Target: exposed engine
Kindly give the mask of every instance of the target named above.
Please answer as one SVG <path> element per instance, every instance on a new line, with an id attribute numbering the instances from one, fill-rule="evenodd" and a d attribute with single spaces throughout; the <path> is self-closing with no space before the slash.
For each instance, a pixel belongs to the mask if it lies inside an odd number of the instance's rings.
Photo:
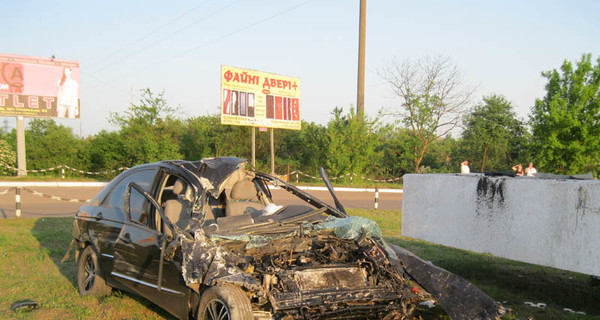
<path id="1" fill-rule="evenodd" d="M 382 242 L 362 235 L 354 240 L 341 239 L 329 231 L 300 236 L 291 236 L 274 239 L 259 247 L 247 248 L 245 241 L 226 241 L 219 244 L 238 258 L 237 267 L 257 280 L 262 286 L 261 290 L 255 290 L 251 298 L 253 306 L 261 310 L 271 312 L 274 319 L 409 319 L 416 306 L 423 298 L 402 273 L 402 267 L 397 259 L 390 260 Z"/>

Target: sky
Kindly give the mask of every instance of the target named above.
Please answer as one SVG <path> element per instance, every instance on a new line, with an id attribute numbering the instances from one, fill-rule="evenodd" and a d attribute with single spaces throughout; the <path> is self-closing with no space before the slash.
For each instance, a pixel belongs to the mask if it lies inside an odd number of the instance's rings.
<path id="1" fill-rule="evenodd" d="M 76 120 L 58 120 L 79 135 L 90 136 L 102 130 L 117 130 L 108 120 L 111 113 L 122 113 L 139 100 L 141 90 L 147 88 L 156 93 L 163 92 L 170 106 L 178 108 L 181 119 L 218 113 L 220 100 L 220 67 L 226 65 L 269 72 L 300 78 L 302 120 L 326 125 L 335 107 L 349 108 L 356 105 L 358 58 L 359 0 L 203 0 L 189 1 L 121 0 L 86 1 L 64 0 L 43 1 L 25 0 L 0 0 L 0 53 L 74 60 L 79 61 L 81 70 L 81 118 Z M 544 97 L 546 82 L 540 72 L 559 68 L 565 60 L 575 62 L 585 53 L 591 53 L 594 60 L 600 56 L 600 0 L 492 1 L 470 0 L 444 1 L 367 0 L 366 33 L 365 111 L 372 118 L 381 109 L 399 108 L 400 101 L 380 76 L 381 70 L 391 63 L 436 56 L 448 57 L 461 70 L 465 83 L 477 88 L 472 104 L 480 102 L 482 97 L 493 93 L 503 95 L 513 103 L 518 117 L 526 120 L 536 98 Z M 15 128 L 16 119 L 6 116 L 0 125 Z"/>

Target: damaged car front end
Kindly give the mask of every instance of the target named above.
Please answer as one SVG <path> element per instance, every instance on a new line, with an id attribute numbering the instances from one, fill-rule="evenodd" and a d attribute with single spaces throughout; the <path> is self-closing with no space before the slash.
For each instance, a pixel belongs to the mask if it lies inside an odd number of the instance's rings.
<path id="1" fill-rule="evenodd" d="M 433 297 L 421 285 L 420 277 L 434 278 L 445 271 L 427 274 L 427 266 L 420 266 L 410 275 L 405 260 L 406 252 L 386 244 L 377 225 L 369 219 L 348 216 L 337 199 L 334 207 L 273 176 L 245 169 L 247 160 L 235 158 L 210 158 L 195 162 L 181 161 L 166 161 L 135 167 L 118 176 L 96 197 L 77 213 L 73 233 L 79 267 L 78 282 L 81 295 L 103 295 L 112 287 L 135 292 L 182 319 L 412 319 L 418 304 Z M 489 297 L 474 308 L 454 302 L 448 304 L 449 314 L 457 319 L 477 313 L 479 319 L 494 319 L 503 312 Z M 273 188 L 282 189 L 296 196 L 299 201 L 286 205 L 275 203 L 271 192 Z M 437 283 L 428 283 L 433 289 L 434 296 L 444 305 L 444 292 Z"/>

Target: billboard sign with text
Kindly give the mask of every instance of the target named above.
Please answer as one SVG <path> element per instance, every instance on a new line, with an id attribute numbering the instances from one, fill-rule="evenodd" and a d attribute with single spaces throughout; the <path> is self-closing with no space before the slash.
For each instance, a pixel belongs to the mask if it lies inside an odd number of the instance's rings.
<path id="1" fill-rule="evenodd" d="M 4 54 L 0 53 L 0 116 L 48 117 L 69 118 L 80 118 L 80 75 L 79 62 L 75 61 Z"/>
<path id="2" fill-rule="evenodd" d="M 300 83 L 298 78 L 291 77 L 270 73 L 228 66 L 221 66 L 221 124 L 301 130 Z"/>

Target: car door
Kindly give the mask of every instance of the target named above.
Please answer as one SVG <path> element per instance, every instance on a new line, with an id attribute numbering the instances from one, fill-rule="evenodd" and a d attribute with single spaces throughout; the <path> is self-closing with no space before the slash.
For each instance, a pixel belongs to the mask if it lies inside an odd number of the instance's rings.
<path id="1" fill-rule="evenodd" d="M 162 210 L 150 193 L 151 183 L 143 186 L 136 181 L 130 181 L 127 187 L 124 199 L 125 222 L 115 245 L 115 261 L 112 276 L 119 279 L 122 285 L 148 299 L 180 318 L 187 318 L 190 290 L 185 286 L 180 267 L 173 261 L 166 261 L 161 258 L 166 245 L 166 236 L 157 230 L 156 221 L 162 221 L 154 216 L 158 210 Z"/>

